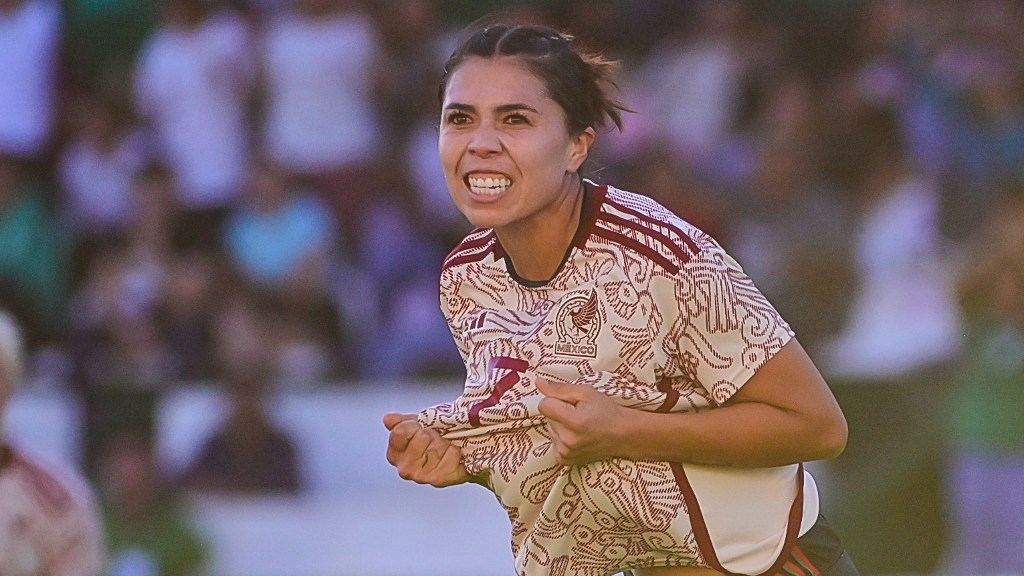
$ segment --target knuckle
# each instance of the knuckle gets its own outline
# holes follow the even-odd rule
[[[400,423],[399,426],[406,429],[417,429],[421,428],[418,421],[414,419],[408,419],[410,420],[405,420]]]

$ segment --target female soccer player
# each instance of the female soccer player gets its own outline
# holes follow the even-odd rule
[[[447,61],[441,86],[440,156],[454,203],[476,228],[446,259],[441,274],[441,304],[468,371],[464,393],[454,401],[411,414],[386,414],[383,422],[391,432],[387,456],[402,478],[439,487],[474,481],[493,491],[509,514],[517,574],[601,576],[631,569],[640,576],[687,576],[709,573],[857,575],[839,540],[818,513],[818,492],[801,462],[834,457],[843,450],[847,434],[846,422],[826,383],[789,328],[729,255],[710,237],[648,198],[584,179],[579,173],[600,127],[608,120],[620,128],[623,108],[609,94],[614,62],[576,50],[572,37],[543,26],[494,24],[475,28]]]

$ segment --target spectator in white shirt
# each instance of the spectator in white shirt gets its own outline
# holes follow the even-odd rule
[[[55,109],[57,97],[57,66],[61,27],[60,5],[54,0],[0,0],[0,153],[28,160],[40,160],[49,151],[55,127]]]
[[[345,233],[347,243],[354,243],[359,238],[363,217],[374,194],[367,189],[373,185],[374,164],[384,127],[374,103],[374,68],[380,59],[381,43],[375,21],[359,4],[350,0],[295,0],[293,8],[270,19],[265,30],[261,55],[263,118],[262,142],[268,157],[292,176],[297,176],[312,186],[328,200]]]
[[[261,63],[265,75],[266,105],[263,135],[267,152],[276,163],[294,173],[314,175],[366,162],[378,146],[379,121],[374,108],[372,91],[373,65],[379,53],[379,41],[374,22],[363,10],[344,7],[338,0],[297,0],[293,9],[271,18],[266,28]]]
[[[146,42],[137,65],[135,81],[135,103],[137,111],[151,126],[164,159],[171,168],[178,183],[181,203],[185,213],[186,242],[191,245],[215,244],[222,216],[237,197],[246,177],[249,152],[250,130],[248,111],[254,83],[254,68],[250,31],[245,20],[233,12],[213,9],[206,0],[164,0],[164,22]]]

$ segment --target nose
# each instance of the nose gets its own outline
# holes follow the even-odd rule
[[[473,131],[468,146],[468,151],[472,154],[482,157],[488,157],[500,153],[503,147],[498,131],[492,127],[487,125],[483,125]]]

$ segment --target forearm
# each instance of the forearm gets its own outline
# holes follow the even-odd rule
[[[771,405],[750,402],[733,404],[697,412],[653,413],[628,409],[615,431],[621,451],[616,456],[637,460],[644,459],[741,467],[769,467],[835,457],[845,443],[845,427],[825,418],[813,420]]]

